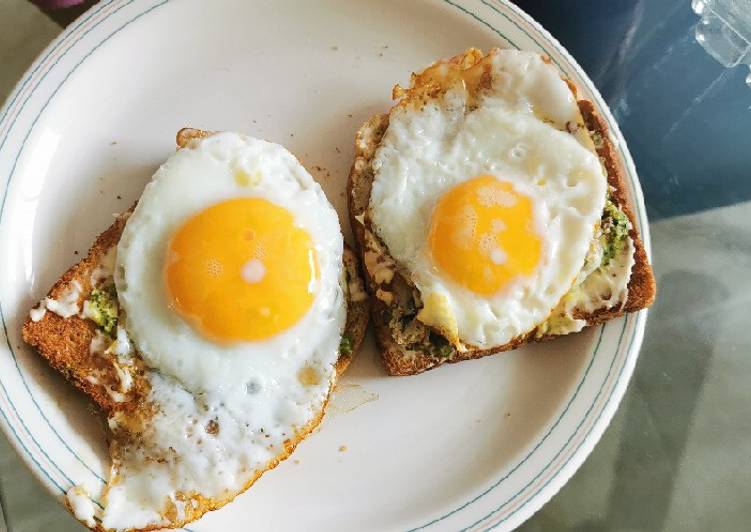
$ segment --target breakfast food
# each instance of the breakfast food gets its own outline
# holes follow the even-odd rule
[[[336,214],[318,185],[294,157],[281,146],[238,134],[183,130],[177,135],[180,148],[156,173],[134,209],[121,216],[97,240],[87,256],[60,279],[26,321],[22,335],[57,369],[98,404],[107,416],[112,467],[99,513],[84,485],[71,488],[66,503],[77,518],[91,528],[107,530],[142,530],[180,526],[232,500],[282,459],[320,422],[332,387],[363,340],[367,319],[367,302],[355,257],[344,245]]]
[[[578,100],[575,85],[563,79],[547,58],[537,53],[495,49],[484,55],[477,48],[434,64],[412,77],[410,88],[394,87],[395,103],[388,114],[374,116],[356,133],[355,158],[348,184],[349,214],[363,260],[377,338],[387,370],[394,375],[415,374],[446,363],[475,358],[517,347],[527,342],[567,334],[652,304],[655,293],[654,278],[637,230],[618,159],[605,123],[588,100]]]

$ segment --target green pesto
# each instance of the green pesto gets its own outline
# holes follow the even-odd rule
[[[112,334],[117,324],[119,311],[117,295],[114,285],[109,285],[103,288],[97,288],[92,291],[88,300],[89,306],[89,313],[88,317],[94,321],[106,334]]]
[[[434,357],[443,358],[448,358],[454,353],[454,349],[446,338],[442,335],[431,332],[429,336],[430,346],[430,351]]]
[[[614,203],[609,198],[606,202],[602,220],[602,233],[600,240],[603,250],[603,256],[601,266],[605,267],[625,247],[630,228],[630,223],[625,213]]]
[[[340,355],[348,355],[352,353],[353,349],[352,343],[352,339],[347,335],[343,335],[340,342],[339,351]]]

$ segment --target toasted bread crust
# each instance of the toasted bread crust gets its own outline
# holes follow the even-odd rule
[[[345,353],[341,353],[336,364],[337,375],[340,376],[347,368],[363,343],[367,329],[367,325],[369,320],[369,303],[367,298],[358,300],[350,295],[348,302],[347,315],[344,334],[351,340],[351,351]],[[345,243],[343,257],[344,266],[350,278],[357,278],[361,281],[362,275],[358,259],[354,251]]]
[[[179,130],[176,135],[176,144],[178,148],[184,148],[188,146],[190,142],[210,136],[214,132],[192,128],[187,128],[187,127]]]
[[[102,365],[107,360],[90,354],[90,345],[97,328],[92,321],[75,316],[63,318],[49,311],[37,323],[28,318],[23,326],[22,335],[25,342],[29,344],[72,384],[92,399],[107,415],[119,409],[137,408],[140,401],[140,393],[134,393],[127,401],[115,402],[106,388],[107,383],[118,383],[118,377],[114,367]],[[93,288],[90,280],[92,272],[109,250],[118,244],[125,226],[126,216],[119,216],[109,228],[99,235],[85,258],[70,268],[50,289],[48,297],[57,298],[69,289],[74,281],[80,284],[79,308],[89,296]],[[319,414],[285,443],[284,451],[270,461],[250,479],[244,487],[235,494],[220,500],[201,498],[195,508],[187,504],[185,519],[170,523],[169,528],[182,526],[198,518],[205,513],[225,505],[247,489],[265,472],[275,467],[290,455],[297,445],[318,426],[324,415],[325,405]],[[367,299],[356,300],[348,295],[347,319],[344,333],[350,338],[351,352],[340,355],[335,367],[337,377],[341,375],[361,346],[366,332],[369,315],[369,307]],[[350,279],[361,276],[356,254],[345,244],[343,256],[343,264]],[[177,147],[186,147],[193,140],[209,136],[209,132],[185,127],[177,133]],[[96,372],[103,384],[92,384],[90,377]],[[164,527],[154,526],[139,529],[145,531]],[[95,530],[104,530],[98,524]]]
[[[115,402],[105,387],[110,383],[119,381],[114,369],[103,367],[100,360],[90,354],[89,347],[95,335],[96,327],[92,321],[75,316],[63,318],[48,310],[40,321],[34,322],[28,317],[22,328],[22,336],[25,342],[36,348],[39,354],[45,358],[51,366],[61,373],[75,386],[91,398],[107,414],[119,408],[126,408],[130,402]],[[78,302],[79,308],[92,292],[91,274],[108,250],[117,245],[125,225],[125,219],[119,216],[110,227],[98,236],[86,257],[66,271],[48,292],[47,297],[56,299],[69,289],[74,281],[81,285],[81,293]],[[87,378],[103,371],[111,373],[110,378],[97,385]]]
[[[623,167],[605,119],[596,111],[592,102],[587,100],[578,100],[579,108],[589,132],[597,132],[603,139],[602,145],[596,148],[599,156],[607,172],[608,182],[613,189],[611,194],[631,222],[632,228],[629,234],[634,243],[634,263],[628,285],[628,297],[624,306],[619,311],[607,310],[598,311],[591,317],[593,321],[588,324],[593,325],[621,315],[627,312],[634,312],[650,306],[654,301],[656,294],[656,285],[653,271],[651,267],[640,235],[636,226],[633,200],[629,194]]]
[[[590,134],[595,133],[600,135],[603,142],[597,147],[597,151],[607,172],[608,183],[614,190],[612,195],[632,223],[630,235],[634,243],[634,264],[628,285],[628,299],[621,308],[601,309],[587,315],[574,316],[586,321],[588,327],[625,314],[645,308],[653,303],[656,290],[654,276],[635,223],[633,203],[627,191],[624,171],[605,121],[596,111],[591,101],[578,99],[578,104]],[[375,296],[379,286],[368,268],[364,268],[366,286],[371,297],[371,313],[378,343],[387,372],[392,375],[410,375],[420,373],[443,364],[478,358],[513,349],[531,341],[546,340],[556,337],[548,334],[536,339],[534,331],[518,337],[503,345],[487,349],[468,349],[447,359],[435,357],[423,351],[407,350],[395,340],[389,321],[391,307]],[[355,138],[355,159],[348,178],[347,195],[350,218],[361,259],[365,259],[366,237],[378,239],[363,221],[370,199],[370,192],[374,175],[371,166],[371,161],[388,127],[389,119],[388,113],[372,116],[358,131]],[[576,96],[576,90],[573,84],[569,84]],[[387,247],[383,243],[383,248],[388,253]]]

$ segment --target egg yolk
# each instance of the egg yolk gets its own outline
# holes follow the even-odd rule
[[[300,319],[310,308],[314,299],[314,287],[318,274],[317,260],[311,236],[295,224],[292,214],[287,210],[263,198],[240,198],[223,201],[206,209],[189,219],[176,231],[168,245],[164,269],[164,276],[169,306],[209,339],[221,342],[262,340],[286,330]]]
[[[442,196],[433,212],[428,242],[433,261],[449,278],[477,294],[491,295],[500,291],[514,278],[532,273],[541,259],[542,241],[533,228],[533,204],[529,197],[515,189],[511,183],[488,175],[481,175],[457,185]]]

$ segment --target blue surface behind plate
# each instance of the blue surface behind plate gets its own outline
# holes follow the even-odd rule
[[[743,82],[748,70],[743,68],[725,69],[705,52],[694,38],[694,27],[700,18],[692,12],[689,0],[578,0],[574,2],[555,0],[516,0],[517,4],[550,31],[572,54],[592,79],[611,108],[627,141],[638,170],[650,218],[657,219],[751,200],[751,89]]]

